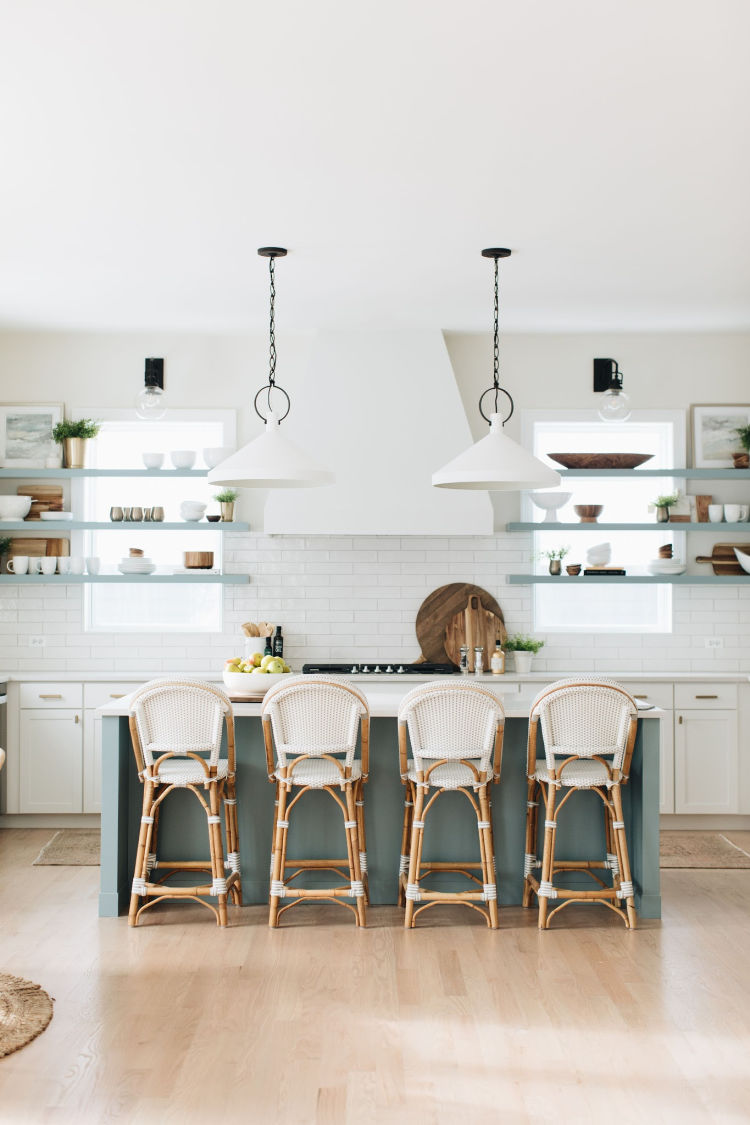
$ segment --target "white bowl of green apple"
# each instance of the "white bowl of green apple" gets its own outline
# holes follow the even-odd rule
[[[281,658],[257,653],[244,658],[236,658],[226,661],[223,673],[223,680],[226,687],[230,692],[258,694],[265,693],[272,685],[291,673],[291,667]]]

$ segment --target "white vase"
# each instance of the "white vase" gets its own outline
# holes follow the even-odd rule
[[[529,651],[514,651],[515,672],[521,674],[528,674],[531,670],[532,659],[534,654]]]

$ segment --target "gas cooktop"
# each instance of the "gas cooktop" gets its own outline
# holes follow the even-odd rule
[[[312,663],[304,664],[302,670],[303,674],[368,675],[388,674],[421,675],[454,674],[458,672],[458,668],[451,663],[426,662],[416,663],[405,663],[401,661],[385,661],[323,663]]]

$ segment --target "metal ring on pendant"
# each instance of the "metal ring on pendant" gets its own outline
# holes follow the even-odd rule
[[[483,401],[487,395],[494,395],[494,409],[493,413],[500,413],[498,406],[498,396],[503,395],[507,398],[510,408],[508,414],[502,418],[503,425],[509,420],[514,411],[514,403],[512,397],[508,391],[499,386],[494,386],[484,391],[479,400],[479,410],[482,417],[490,424],[492,419],[484,412],[483,405]]]
[[[284,421],[290,410],[290,397],[282,387],[275,383],[269,383],[260,388],[255,397],[253,405],[256,413],[264,422],[267,421],[267,417],[262,414],[258,408],[258,400],[260,396],[266,393],[268,411],[272,412],[271,397],[271,392],[276,391],[283,395],[286,400],[286,410],[278,418],[278,422]]]

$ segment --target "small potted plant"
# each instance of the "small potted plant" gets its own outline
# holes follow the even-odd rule
[[[561,566],[563,558],[571,551],[569,545],[555,549],[541,552],[539,557],[549,559],[549,573],[552,575],[561,575]]]
[[[533,656],[544,646],[544,641],[539,640],[523,634],[514,634],[507,637],[504,647],[506,652],[512,652],[514,657],[515,671],[520,674],[530,673]]]
[[[86,442],[96,437],[101,429],[101,424],[89,419],[70,420],[64,419],[54,427],[52,436],[55,442],[63,445],[65,464],[67,468],[84,468],[86,459]]]
[[[670,515],[669,511],[670,507],[676,505],[679,499],[679,492],[657,496],[652,505],[656,508],[656,522],[669,522]]]
[[[234,508],[238,495],[237,489],[226,488],[214,496],[214,500],[220,504],[222,522],[232,522],[234,519]]]
[[[735,468],[742,469],[748,469],[750,461],[750,425],[736,428],[734,432],[736,433],[743,448],[743,452],[737,452],[732,454]]]
[[[0,564],[5,560],[11,549],[12,543],[12,538],[9,536],[0,536]]]

